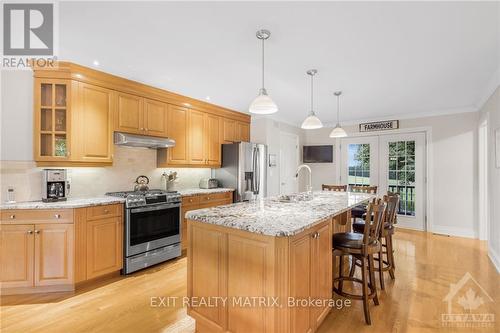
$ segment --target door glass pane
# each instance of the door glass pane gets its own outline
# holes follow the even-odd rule
[[[153,211],[139,212],[135,212],[131,214],[130,227],[130,246],[133,246],[157,240],[168,237],[177,235],[179,234],[180,218],[180,210],[179,206],[174,208],[157,210]]]
[[[67,155],[67,148],[66,135],[62,134],[58,134],[56,135],[55,136],[55,156],[59,156],[63,157]]]
[[[55,87],[55,102],[56,106],[61,107],[67,106],[66,105],[66,86],[61,84],[56,84]]]
[[[348,149],[348,184],[350,187],[354,185],[370,185],[370,144],[349,144]]]
[[[399,193],[400,195],[400,202],[398,214],[410,216],[415,216],[415,141],[399,141],[395,142],[389,142],[389,158],[388,183],[389,191]]]
[[[41,87],[41,105],[44,106],[52,106],[52,84],[42,84]]]
[[[58,131],[66,131],[66,112],[65,110],[57,109],[55,112],[55,130]]]
[[[41,134],[40,147],[40,154],[43,156],[52,156],[52,134]]]
[[[41,119],[40,126],[41,126],[40,130],[43,131],[52,131],[52,109],[42,109],[41,112]]]

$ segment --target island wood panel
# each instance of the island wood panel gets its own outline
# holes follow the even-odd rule
[[[103,162],[112,163],[113,147],[113,138],[112,134],[113,122],[114,100],[114,92],[108,89],[79,82],[78,87],[77,100],[74,106],[73,118],[74,130],[75,135],[72,140],[73,153],[71,158],[81,162]]]
[[[33,272],[34,266],[34,225],[9,225],[1,224],[0,229],[0,278],[2,290],[9,288],[22,287],[29,287],[33,286],[34,280],[34,276]]]
[[[230,228],[188,220],[188,234],[193,237],[188,246],[188,296],[207,296],[207,290],[203,291],[204,282],[193,277],[198,265],[203,265],[203,274],[217,277],[217,288],[211,286],[209,295],[220,292],[217,296],[228,295],[231,303],[231,296],[247,295],[254,296],[272,296],[279,297],[284,307],[278,308],[260,308],[246,309],[226,307],[218,307],[222,311],[226,312],[227,322],[221,321],[220,313],[211,308],[211,318],[194,307],[188,307],[188,313],[196,319],[198,332],[315,332],[330,311],[328,306],[316,308],[312,307],[288,307],[286,303],[289,297],[296,299],[330,299],[332,287],[332,262],[331,237],[333,229],[332,219],[326,219],[318,224],[292,237],[272,237]],[[209,243],[205,236],[217,235],[220,242]],[[218,314],[217,321],[212,320],[214,312]],[[218,266],[226,261],[227,266]]]
[[[64,224],[43,224],[35,225],[35,261],[34,286],[67,285],[72,285],[74,282],[74,243],[73,224]]]

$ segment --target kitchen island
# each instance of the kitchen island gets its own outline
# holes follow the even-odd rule
[[[350,227],[350,209],[369,200],[374,196],[369,194],[345,192],[314,192],[313,200],[306,201],[289,201],[272,198],[187,212],[189,245],[188,250],[188,314],[196,319],[196,332],[315,332],[331,309],[332,283],[332,270],[335,263],[332,259],[332,233],[347,231]]]

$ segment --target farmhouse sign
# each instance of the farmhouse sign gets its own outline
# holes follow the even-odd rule
[[[359,131],[362,132],[380,131],[387,130],[398,129],[399,127],[399,120],[394,120],[390,121],[384,121],[376,122],[364,123],[359,125]]]

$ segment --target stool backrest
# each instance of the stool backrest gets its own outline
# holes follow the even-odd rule
[[[347,190],[347,185],[332,185],[322,184],[322,190],[325,191],[325,190],[330,191],[346,192]]]
[[[397,220],[397,212],[399,204],[400,199],[399,194],[392,193],[388,192],[388,193],[389,194],[384,196],[384,201],[387,205],[385,219],[385,223],[389,223],[390,227],[394,227],[392,226],[397,223],[396,218]]]
[[[363,193],[376,194],[377,192],[378,187],[376,186],[352,186],[351,189],[352,192],[359,192]]]
[[[382,223],[384,221],[386,212],[386,204],[380,199],[373,199],[372,203],[368,203],[367,210],[365,221],[363,243],[365,247],[379,239]]]

